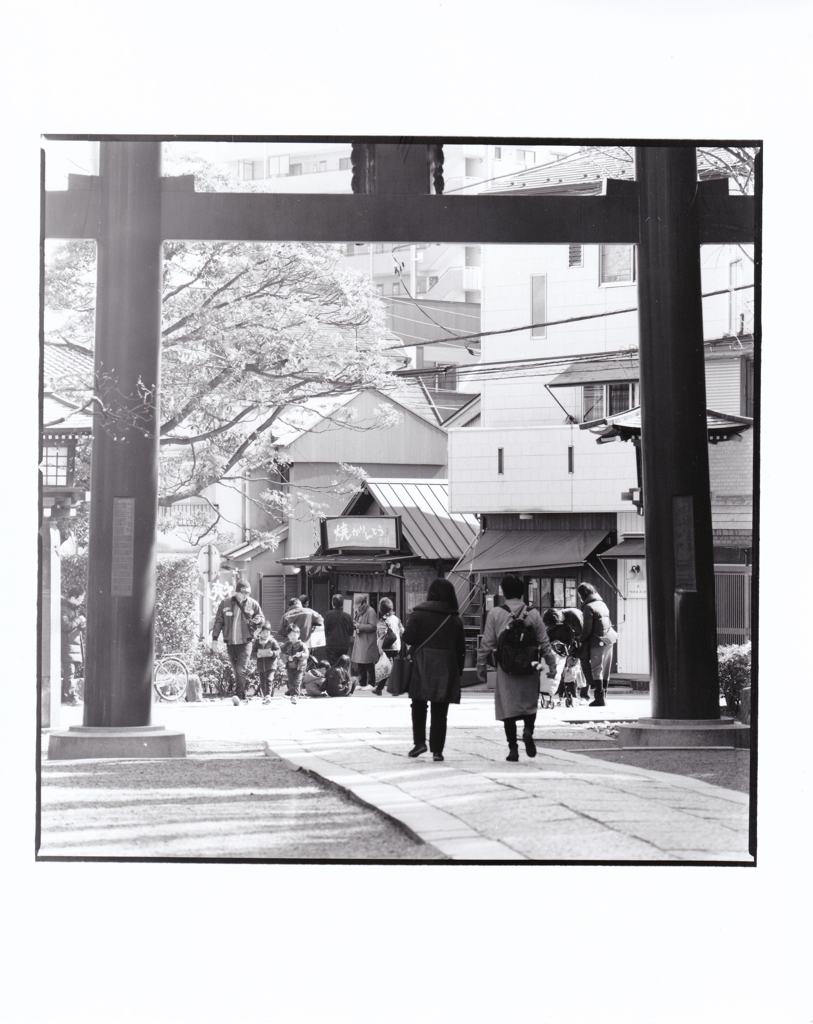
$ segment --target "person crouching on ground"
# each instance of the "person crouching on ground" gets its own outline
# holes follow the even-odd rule
[[[555,677],[557,664],[542,618],[537,610],[528,610],[523,600],[524,582],[520,577],[510,574],[502,578],[500,583],[506,604],[492,608],[488,615],[478,658],[478,676],[482,683],[487,681],[486,657],[497,654],[495,701],[495,718],[502,721],[509,748],[508,761],[515,762],[519,760],[516,723],[521,718],[524,723],[523,739],[527,755],[535,758],[536,750],[533,734],[540,692],[539,674],[533,665],[539,651],[549,667],[549,676]],[[514,660],[523,660],[523,674],[510,674],[502,665],[507,653],[508,630],[513,618],[522,624],[523,639],[531,638]]]
[[[448,708],[451,703],[459,704],[461,697],[460,681],[465,659],[465,638],[463,625],[459,614],[457,597],[452,582],[437,577],[430,585],[425,602],[417,605],[408,619],[402,640],[412,648],[413,669],[408,692],[411,699],[414,748],[408,752],[411,758],[426,752],[426,723],[428,706],[431,702],[431,717],[429,745],[434,761],[442,761],[446,735]]]
[[[329,666],[325,673],[325,689],[329,697],[343,697],[351,695],[355,691],[356,683],[351,677],[349,656],[345,654],[340,656],[334,666]]]
[[[296,697],[301,695],[304,673],[308,659],[308,648],[300,639],[300,632],[298,627],[290,624],[287,634],[287,638],[281,648],[281,656],[285,662],[288,680],[288,687],[286,695],[291,697],[292,703],[296,703]]]
[[[328,660],[324,660],[317,663],[317,665],[306,670],[304,677],[304,682],[305,694],[310,698],[319,698],[328,696],[326,689],[326,673],[330,666]]]
[[[260,688],[264,703],[270,703],[271,683],[279,663],[280,653],[280,646],[276,639],[271,635],[270,625],[266,622],[261,628],[257,639],[254,645],[254,652],[257,663]]]
[[[594,686],[594,700],[590,703],[591,707],[605,707],[605,696],[608,686],[613,654],[613,646],[619,637],[611,624],[609,608],[601,598],[596,588],[589,584],[581,583],[577,590],[578,597],[582,601],[584,622],[580,637],[582,666],[588,683]]]

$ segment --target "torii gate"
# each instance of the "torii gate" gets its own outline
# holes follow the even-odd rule
[[[161,141],[101,141],[99,176],[70,176],[68,190],[45,195],[45,237],[96,239],[98,256],[95,362],[97,380],[114,379],[124,425],[116,438],[96,420],[93,433],[84,725],[50,736],[49,758],[97,756],[184,756],[184,736],[151,726],[158,462],[162,242],[166,239],[265,241],[373,241],[556,244],[634,243],[639,246],[638,283],[644,486],[653,720],[713,725],[719,722],[711,513],[707,444],[699,245],[754,242],[756,201],[749,197],[729,197],[727,180],[697,183],[696,150],[687,146],[644,146],[636,148],[636,182],[608,182],[605,196],[442,196],[442,145],[408,142],[353,144],[353,195],[195,193],[193,177],[161,178]]]

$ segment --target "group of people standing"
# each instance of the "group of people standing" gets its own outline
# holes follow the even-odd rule
[[[439,577],[431,582],[426,601],[416,606],[403,627],[387,597],[374,610],[365,596],[357,601],[352,618],[345,610],[342,594],[333,595],[331,610],[324,618],[294,597],[278,628],[285,640],[281,646],[274,640],[258,603],[250,597],[250,585],[241,579],[233,596],[220,603],[213,630],[215,641],[222,632],[235,674],[237,699],[245,700],[245,671],[253,649],[267,688],[269,659],[264,652],[283,659],[288,675],[288,693],[293,699],[300,694],[310,658],[316,660],[308,696],[348,696],[356,689],[351,662],[360,686],[380,695],[386,680],[376,682],[375,667],[384,654],[392,660],[405,644],[410,651],[412,669],[408,692],[411,700],[413,746],[408,755],[415,758],[430,750],[435,761],[443,761],[449,705],[460,703],[466,645],[456,592],[450,581]],[[577,590],[582,609],[547,609],[544,614],[524,604],[524,581],[512,573],[500,580],[504,602],[488,612],[478,658],[478,678],[486,683],[489,662],[496,665],[495,716],[503,725],[509,750],[507,761],[519,761],[518,722],[523,722],[522,740],[528,757],[536,756],[534,730],[539,703],[541,674],[546,667],[548,680],[561,678],[560,691],[570,698],[586,699],[591,686],[594,690],[593,707],[604,707],[616,635],[608,608],[593,585],[582,583]],[[324,630],[324,649],[315,649],[310,642],[316,629]],[[431,715],[427,748],[427,718]],[[578,662],[579,672],[568,671]]]
[[[284,638],[281,645],[273,636],[260,606],[251,596],[250,583],[241,579],[236,584],[234,593],[219,604],[211,635],[215,643],[222,634],[235,678],[235,703],[246,703],[246,678],[252,654],[256,657],[261,690],[264,700],[269,700],[271,678],[281,660],[287,672],[287,695],[294,700],[299,696],[350,696],[356,684],[351,672],[351,662],[356,665],[359,687],[371,686],[376,694],[381,695],[384,683],[376,684],[375,667],[384,652],[390,659],[400,650],[403,628],[389,599],[381,599],[376,613],[365,598],[357,603],[353,618],[344,609],[344,595],[334,594],[331,609],[324,617],[306,605],[306,598],[291,598],[279,624],[278,633]]]

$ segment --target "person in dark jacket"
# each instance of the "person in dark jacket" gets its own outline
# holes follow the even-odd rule
[[[608,606],[604,603],[595,587],[583,582],[578,588],[577,592],[583,606],[584,625],[579,639],[581,646],[581,659],[587,683],[595,687],[594,699],[589,706],[605,707],[605,696],[608,685],[614,645],[617,640],[617,634],[612,625]]]
[[[333,667],[343,655],[348,655],[353,642],[354,625],[351,616],[343,610],[344,599],[342,594],[337,593],[332,596],[332,609],[326,615],[324,619],[324,628],[326,640],[326,658]]]
[[[431,702],[431,716],[429,745],[434,761],[443,761],[449,703],[460,703],[461,690],[460,681],[465,659],[465,636],[454,587],[450,581],[439,578],[431,582],[425,602],[417,605],[408,618],[402,640],[412,648],[413,670],[409,688],[412,709],[413,749],[408,752],[411,758],[426,752],[426,723],[428,706]]]
[[[212,630],[212,639],[216,642],[222,633],[235,678],[235,689],[238,700],[243,703],[247,703],[245,696],[246,674],[253,644],[265,619],[260,605],[250,597],[251,588],[249,582],[241,579],[237,582],[234,594],[221,602],[218,608]]]
[[[545,626],[538,611],[529,611],[523,602],[524,584],[522,578],[514,574],[509,574],[501,578],[500,585],[505,601],[504,605],[495,606],[488,614],[478,656],[478,676],[484,683],[487,679],[486,663],[490,655],[497,656],[503,634],[509,626],[512,616],[524,621],[532,630],[538,653],[548,666],[548,678],[556,679],[557,660],[550,643]],[[509,751],[506,761],[518,762],[517,723],[521,718],[524,724],[523,739],[527,756],[536,757],[536,748],[533,734],[540,695],[540,674],[513,675],[504,670],[497,657],[495,693],[495,718],[503,723]]]

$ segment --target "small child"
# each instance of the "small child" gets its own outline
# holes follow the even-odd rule
[[[266,621],[260,629],[258,637],[254,645],[254,653],[257,660],[257,665],[260,687],[264,704],[270,703],[270,682],[276,670],[280,655],[280,646],[276,639],[272,637],[270,626]]]
[[[568,682],[572,683],[574,698],[577,691],[582,703],[589,702],[589,687],[585,678],[579,655],[579,639],[584,623],[582,610],[575,608],[569,608],[564,611],[564,625],[570,629],[571,639],[568,645],[569,652],[567,673],[569,677]]]
[[[291,697],[292,703],[296,703],[296,697],[301,695],[304,672],[308,659],[308,648],[300,639],[300,631],[298,626],[292,624],[288,630],[286,640],[283,644],[280,652],[286,666],[288,681],[288,689],[285,694]]]
[[[355,691],[356,682],[350,678],[350,657],[343,654],[337,661],[336,665],[328,668],[325,674],[325,688],[329,697],[345,697],[350,695]]]
[[[307,670],[304,676],[305,691],[308,697],[314,698],[327,696],[325,690],[326,684],[325,682],[326,672],[330,667],[329,662],[323,660]]]

